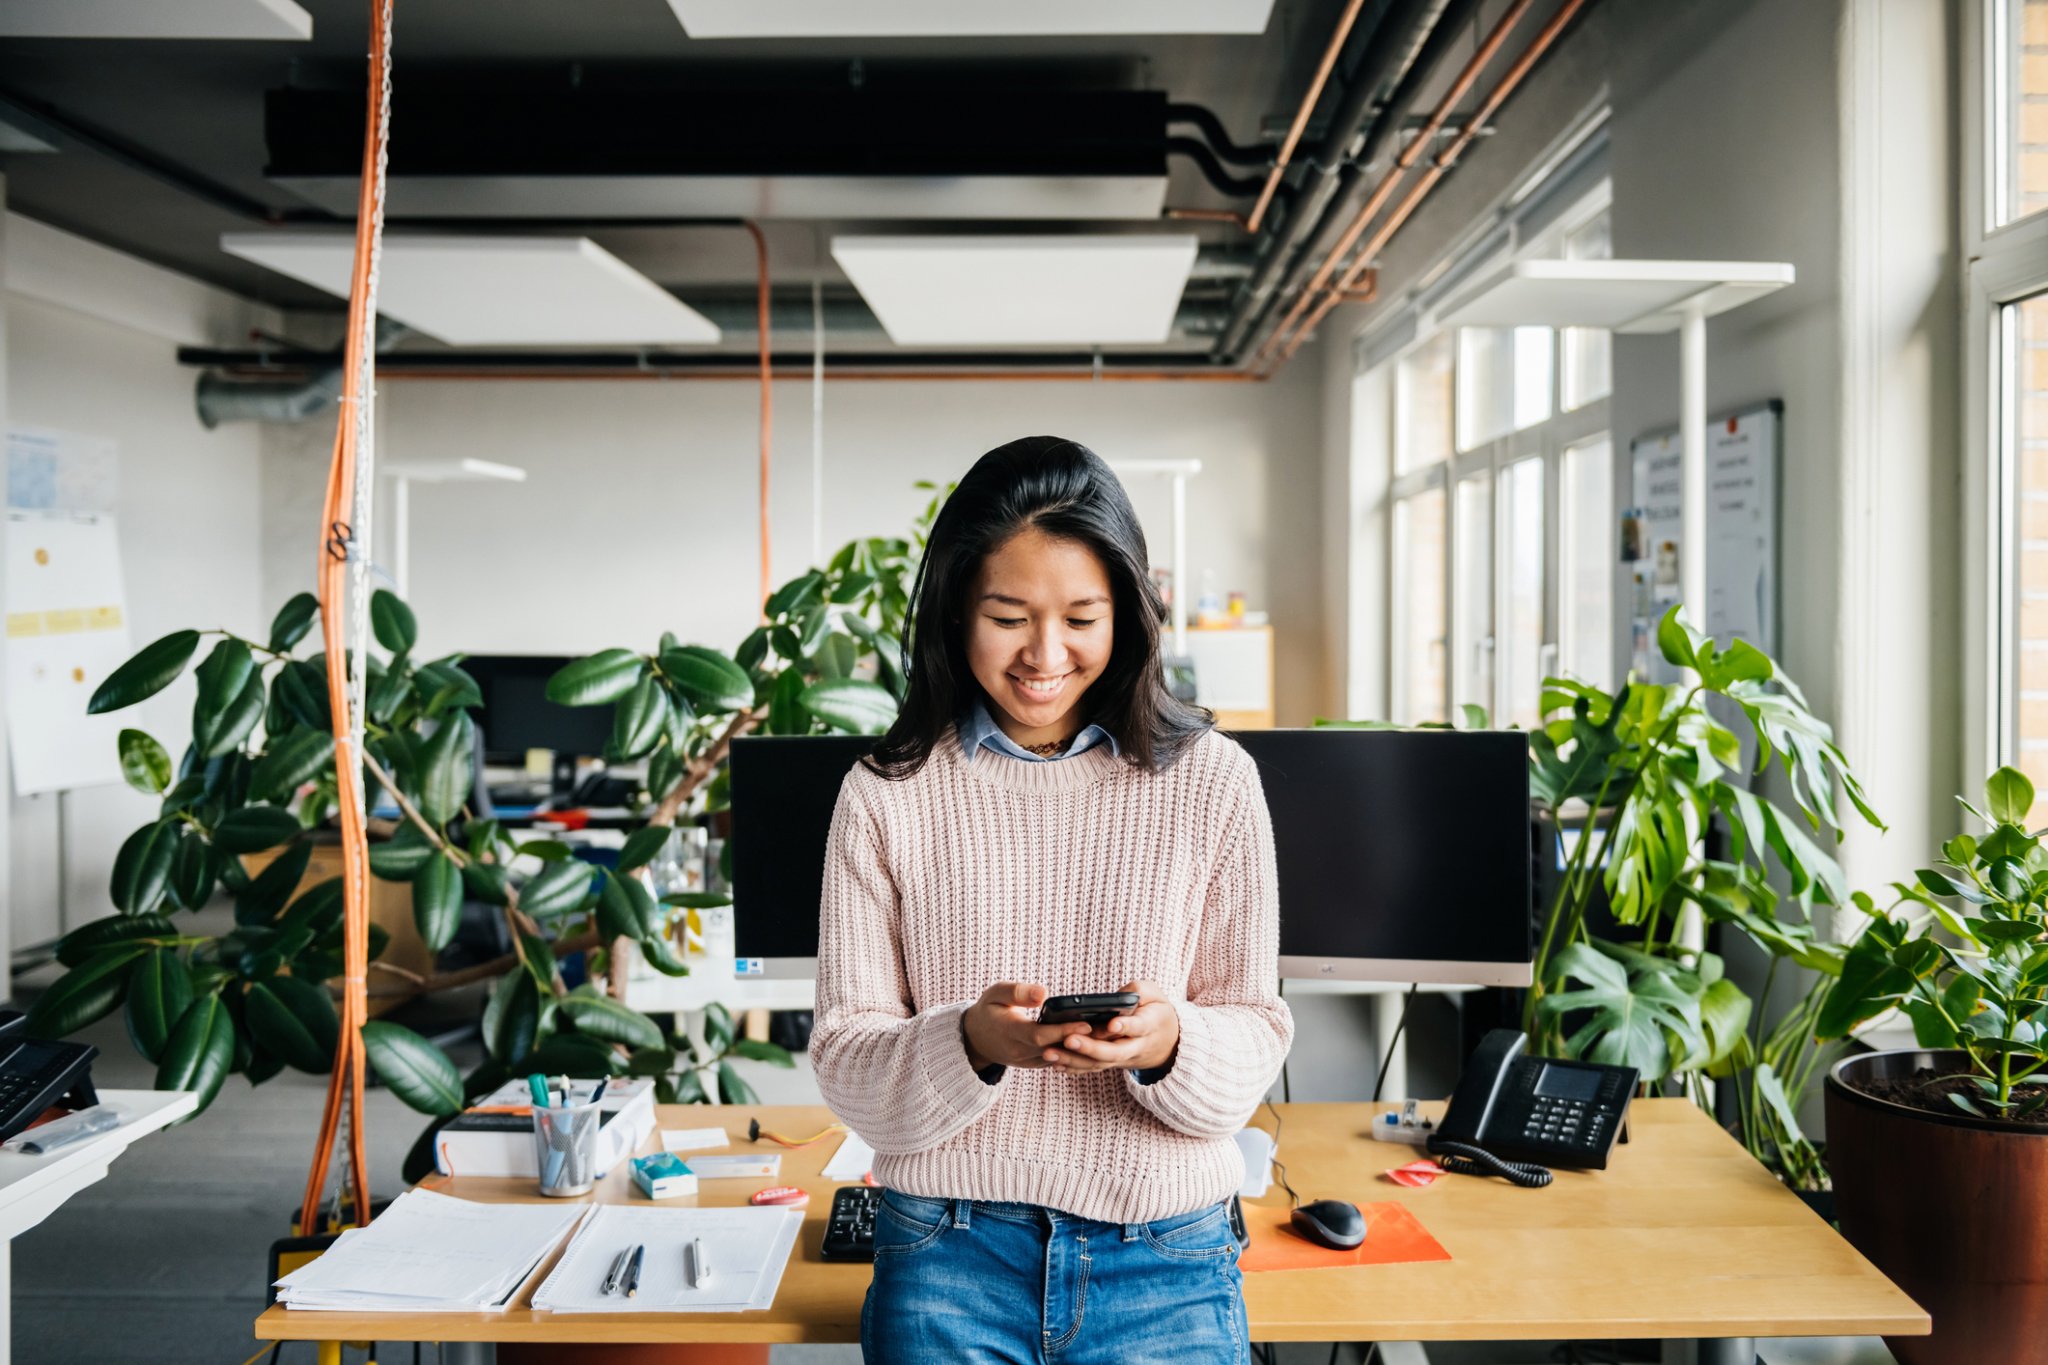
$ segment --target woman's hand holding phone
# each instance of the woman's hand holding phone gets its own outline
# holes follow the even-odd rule
[[[1071,1033],[1062,1043],[1044,1050],[1048,1063],[1068,1072],[1111,1070],[1150,1070],[1166,1065],[1173,1058],[1179,1039],[1179,1015],[1157,983],[1139,979],[1119,987],[1120,991],[1137,993],[1141,1001],[1133,1013],[1110,1019],[1102,1028]]]
[[[1071,1035],[1088,1035],[1089,1026],[1082,1022],[1042,1025],[1035,1020],[1038,1010],[1049,994],[1045,985],[1001,981],[988,988],[962,1015],[968,1058],[977,1071],[992,1064],[1029,1068],[1048,1068],[1061,1058],[1060,1043]]]

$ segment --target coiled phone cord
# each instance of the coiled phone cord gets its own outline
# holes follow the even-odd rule
[[[1541,1188],[1550,1184],[1554,1178],[1551,1171],[1539,1165],[1508,1161],[1477,1146],[1440,1137],[1432,1137],[1427,1145],[1429,1151],[1447,1172],[1479,1176],[1496,1175],[1524,1188]]]

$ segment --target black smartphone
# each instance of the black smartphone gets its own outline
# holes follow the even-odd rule
[[[1100,1027],[1112,1018],[1133,1013],[1141,998],[1136,992],[1113,992],[1107,993],[1061,995],[1048,998],[1041,1007],[1038,1022],[1042,1024],[1057,1024],[1086,1021],[1091,1027]]]

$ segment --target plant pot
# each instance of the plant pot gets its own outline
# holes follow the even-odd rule
[[[1908,1077],[1925,1067],[1945,1073],[1971,1069],[1964,1051],[1901,1050],[1848,1057],[1830,1068],[1825,1081],[1827,1149],[1841,1231],[1848,1240],[1933,1317],[1932,1336],[1885,1338],[1900,1365],[1952,1365],[1956,1362],[2048,1361],[2048,1131],[2031,1131],[1962,1114],[1944,1115],[1877,1098],[1857,1088],[1860,1083]]]

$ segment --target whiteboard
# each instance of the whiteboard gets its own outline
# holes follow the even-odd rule
[[[1706,438],[1706,603],[1686,603],[1687,620],[1721,644],[1740,638],[1776,657],[1778,621],[1778,510],[1783,404],[1774,400],[1712,420]],[[1678,670],[1663,659],[1653,636],[1668,606],[1679,601],[1683,505],[1680,437],[1673,431],[1641,436],[1632,441],[1632,504],[1623,510],[1621,539],[1631,618],[1631,667],[1638,677],[1661,684],[1677,681]]]

